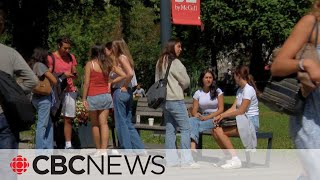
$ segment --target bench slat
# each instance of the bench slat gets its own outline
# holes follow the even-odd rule
[[[164,113],[160,112],[148,112],[138,111],[137,110],[136,115],[145,116],[151,116],[158,117],[162,117],[162,114]]]
[[[154,109],[146,107],[139,107],[139,105],[136,109],[136,111],[143,111],[156,112],[162,112],[162,109]]]

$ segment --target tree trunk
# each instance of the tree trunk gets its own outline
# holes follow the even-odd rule
[[[256,40],[253,42],[252,49],[252,56],[250,62],[250,74],[253,75],[254,78],[256,82],[258,89],[261,89],[261,86],[262,88],[265,80],[264,79],[264,63],[263,58],[262,43],[260,40]]]
[[[214,37],[212,42],[211,49],[211,67],[215,68],[214,69],[214,73],[215,71],[216,76],[218,76],[218,72],[217,61],[217,51],[218,51],[215,45],[215,39]]]
[[[31,56],[35,47],[40,47],[47,48],[48,46],[47,42],[48,34],[48,0],[22,0],[19,4],[19,0],[14,0],[11,2],[10,11],[12,12],[13,34],[13,45],[22,55],[26,60]],[[37,9],[34,8],[37,7]]]

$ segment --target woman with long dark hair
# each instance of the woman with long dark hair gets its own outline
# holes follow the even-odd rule
[[[109,134],[108,121],[109,110],[113,107],[113,103],[108,84],[114,82],[118,82],[124,79],[125,75],[123,71],[119,68],[114,65],[112,59],[105,54],[105,47],[99,44],[95,44],[91,49],[90,60],[86,63],[85,70],[85,77],[83,93],[82,99],[83,101],[83,105],[89,110],[89,114],[92,125],[92,131],[93,139],[95,143],[97,150],[95,154],[96,156],[103,155],[107,154],[106,150],[108,146],[108,138]],[[111,71],[117,74],[117,78],[110,80],[109,75]]]
[[[51,94],[49,95],[42,95],[33,93],[32,98],[32,102],[36,109],[37,109],[38,119],[36,127],[36,149],[53,149],[53,125],[50,117],[50,113],[52,102],[52,98]],[[32,56],[30,60],[29,64],[33,70],[40,80],[47,78],[53,86],[57,84],[57,80],[54,76],[49,70],[47,65],[47,61],[48,51],[42,48],[35,48]]]
[[[215,126],[212,120],[224,111],[224,98],[222,90],[218,88],[215,82],[215,76],[212,69],[208,68],[201,72],[198,82],[200,89],[195,92],[193,96],[193,103],[191,115],[193,116],[189,120],[191,127],[191,149],[196,149],[196,143],[198,145],[199,133],[209,129],[211,129]]]
[[[180,166],[188,168],[199,168],[198,164],[194,163],[193,159],[191,155],[190,146],[190,136],[191,128],[188,119],[189,119],[186,106],[184,100],[184,95],[183,91],[188,88],[190,83],[190,79],[188,75],[185,67],[178,58],[182,50],[181,42],[177,39],[170,39],[167,43],[157,63],[156,67],[155,80],[157,81],[160,79],[164,78],[169,63],[171,62],[171,65],[168,76],[167,93],[166,100],[164,104],[162,105],[166,127],[165,146],[167,150],[166,155],[167,166]],[[180,130],[181,134],[181,165],[178,157],[176,149],[176,130],[177,126]]]

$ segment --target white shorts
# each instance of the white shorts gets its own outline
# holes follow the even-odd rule
[[[61,115],[65,117],[67,117],[74,118],[76,113],[76,101],[78,93],[76,92],[66,92],[64,96],[64,98],[62,108]]]

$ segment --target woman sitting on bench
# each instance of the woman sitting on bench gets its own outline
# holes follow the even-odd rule
[[[201,88],[194,93],[193,99],[193,103],[191,115],[193,116],[189,120],[191,127],[191,149],[196,149],[196,145],[198,144],[199,137],[199,133],[210,129],[214,128],[213,119],[224,111],[224,98],[222,90],[216,86],[215,80],[215,76],[212,70],[210,68],[203,71],[200,75],[198,82],[198,84]]]
[[[249,119],[251,121],[254,127],[253,131],[257,131],[259,127],[259,114],[258,101],[256,93],[257,92],[255,84],[252,77],[249,73],[249,68],[246,66],[240,66],[235,69],[234,76],[235,81],[239,88],[236,94],[236,98],[231,108],[225,112],[219,115],[215,118],[214,122],[218,124],[222,119],[232,117],[236,117],[237,121],[237,126],[225,127],[217,127],[213,129],[213,135],[216,141],[221,149],[229,149],[224,152],[226,156],[216,166],[220,166],[225,169],[229,169],[240,168],[242,165],[240,160],[237,156],[229,136],[239,136],[239,132],[238,129],[239,123],[244,123],[247,118],[248,124],[248,132],[251,131]],[[242,122],[238,122],[239,118]],[[230,161],[230,158],[230,153],[232,157]],[[241,139],[243,141],[242,136]],[[245,116],[238,116],[243,115]],[[256,144],[256,138],[255,141]]]

